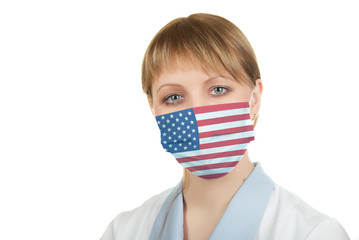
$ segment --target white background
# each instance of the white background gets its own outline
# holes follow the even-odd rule
[[[76,239],[99,239],[108,224],[119,212],[132,209],[150,197],[178,183],[182,174],[182,167],[161,148],[159,132],[140,86],[140,71],[142,58],[146,48],[155,33],[170,20],[198,12],[205,12],[220,15],[235,23],[246,35],[256,52],[264,85],[262,104],[258,125],[255,130],[256,140],[251,143],[249,151],[252,161],[260,161],[265,170],[274,181],[298,195],[315,208],[338,219],[353,239],[359,239],[359,159],[358,154],[359,116],[358,111],[359,95],[358,90],[359,22],[357,1],[172,1],[88,1],[73,0],[51,1],[9,1],[0,2],[0,239],[49,239],[53,240]]]

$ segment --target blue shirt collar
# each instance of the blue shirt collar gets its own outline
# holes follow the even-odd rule
[[[254,239],[258,230],[270,197],[274,187],[274,183],[264,172],[260,164],[255,162],[255,168],[238,190],[228,206],[220,220],[216,226],[209,239],[211,240],[224,239]],[[183,240],[183,207],[182,180],[167,197],[167,198],[157,216],[152,228],[150,239],[156,240],[160,239],[179,240]]]

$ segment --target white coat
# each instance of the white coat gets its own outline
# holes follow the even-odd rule
[[[218,240],[228,239],[259,240],[347,240],[350,239],[342,226],[333,218],[327,216],[312,208],[297,196],[274,183],[263,171],[259,163],[234,196],[209,239]],[[178,240],[183,239],[183,216],[182,187],[181,182],[175,187],[167,190],[158,195],[154,196],[132,211],[120,213],[108,226],[101,240],[117,240],[174,239]]]

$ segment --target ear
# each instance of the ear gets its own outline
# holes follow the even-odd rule
[[[251,118],[253,121],[256,117],[254,116],[258,116],[260,108],[262,92],[263,92],[263,84],[261,80],[262,79],[256,79],[256,83],[254,88],[253,89],[253,93],[252,100],[250,104],[250,112]]]

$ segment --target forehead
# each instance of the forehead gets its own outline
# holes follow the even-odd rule
[[[152,84],[154,85],[159,82],[161,82],[170,78],[174,79],[183,75],[194,74],[201,75],[204,77],[209,77],[217,75],[225,76],[229,78],[234,78],[222,67],[214,67],[208,65],[187,57],[188,58],[177,58],[170,62],[165,63],[160,67],[158,72],[154,78],[153,77]]]

